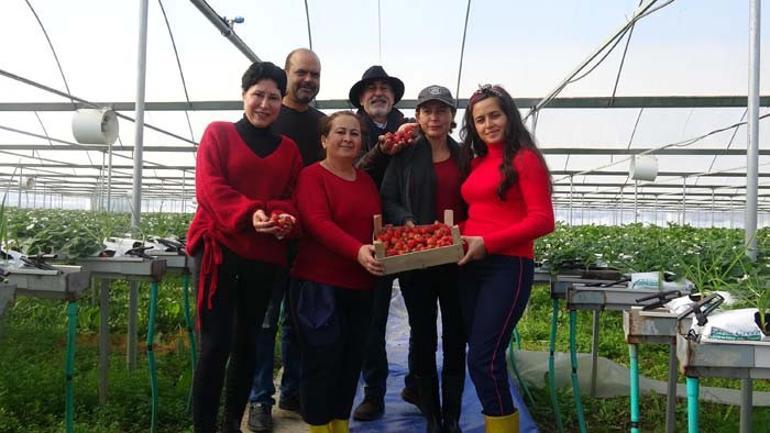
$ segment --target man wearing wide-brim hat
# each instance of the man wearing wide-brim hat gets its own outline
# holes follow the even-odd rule
[[[367,69],[360,80],[351,87],[349,94],[349,102],[358,109],[357,113],[365,124],[367,134],[364,138],[363,149],[364,154],[357,165],[366,171],[374,180],[379,188],[384,172],[391,157],[377,146],[379,137],[389,132],[395,133],[401,125],[407,122],[402,112],[393,106],[402,99],[405,90],[403,81],[386,73],[382,66],[375,65]]]
[[[357,114],[364,124],[366,129],[363,145],[363,153],[357,165],[371,176],[379,188],[391,157],[392,150],[385,151],[381,146],[380,137],[389,132],[394,133],[407,121],[402,112],[393,107],[403,96],[405,88],[401,80],[386,73],[382,66],[375,65],[367,69],[360,80],[353,85],[349,93],[349,102],[358,109]],[[371,326],[364,351],[364,363],[362,369],[362,374],[364,381],[364,399],[353,413],[353,418],[360,421],[368,421],[380,418],[384,413],[384,398],[388,373],[388,364],[385,346],[385,333],[392,291],[393,277],[381,277],[375,287]],[[407,385],[402,392],[402,398],[416,405],[416,391],[410,373],[405,380]]]

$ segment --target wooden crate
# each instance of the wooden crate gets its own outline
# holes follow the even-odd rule
[[[410,270],[423,269],[439,265],[458,262],[464,255],[461,236],[460,235],[459,227],[453,224],[453,214],[451,210],[446,210],[444,214],[444,223],[450,227],[453,243],[451,246],[439,247],[423,251],[409,253],[401,255],[386,257],[384,245],[380,241],[374,240],[375,253],[375,257],[385,266],[385,274],[388,275]],[[381,215],[374,215],[374,239],[383,229],[382,219]]]

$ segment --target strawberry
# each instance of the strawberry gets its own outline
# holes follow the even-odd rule
[[[450,227],[441,223],[435,223],[433,224],[410,227],[405,226],[395,227],[388,225],[376,236],[376,240],[382,242],[386,252],[386,256],[391,256],[426,250],[434,248],[450,246],[453,244],[453,240]]]
[[[294,220],[290,215],[278,210],[273,210],[270,216],[270,222],[278,226],[283,233],[288,233],[292,228],[294,224]]]

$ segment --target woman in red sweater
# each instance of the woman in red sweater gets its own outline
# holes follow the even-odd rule
[[[462,196],[468,206],[468,217],[462,228],[468,252],[460,261],[461,269],[460,279],[463,313],[468,339],[467,363],[470,375],[482,404],[487,433],[510,433],[519,431],[518,414],[512,402],[505,359],[505,350],[510,341],[512,331],[523,313],[529,298],[534,272],[532,241],[553,231],[554,227],[550,174],[543,157],[523,123],[512,97],[502,87],[485,85],[472,95],[466,112],[462,131],[461,166],[465,179],[461,188]]]
[[[237,122],[213,122],[206,129],[199,145],[196,164],[196,196],[199,206],[188,232],[188,252],[196,258],[198,320],[201,334],[200,352],[193,385],[193,423],[195,433],[215,432],[218,409],[223,386],[226,381],[222,429],[223,433],[240,432],[240,423],[249,393],[256,358],[254,340],[267,306],[278,268],[286,266],[286,246],[282,239],[291,233],[296,212],[291,197],[302,166],[302,159],[295,143],[290,138],[272,133],[269,128],[280,112],[282,96],[286,93],[286,76],[282,69],[269,62],[252,64],[242,77],[244,116]],[[267,216],[275,212],[282,215],[289,223],[279,226]]]
[[[376,275],[383,275],[383,265],[375,259],[372,242],[373,216],[381,212],[379,194],[373,179],[353,165],[362,145],[362,125],[352,112],[340,111],[321,121],[321,143],[326,152],[325,159],[304,169],[299,177],[295,198],[304,230],[292,272],[293,278],[289,292],[295,323],[300,339],[301,365],[300,398],[303,418],[310,426],[310,433],[346,433],[351,410],[363,359],[363,348],[371,319],[372,293]]]

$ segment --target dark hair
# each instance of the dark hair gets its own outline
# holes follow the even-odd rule
[[[281,68],[270,62],[255,62],[246,70],[242,77],[242,90],[245,92],[251,87],[261,81],[266,79],[274,81],[282,96],[286,95],[287,79],[286,74]]]
[[[365,126],[359,117],[354,112],[347,110],[342,110],[332,113],[331,115],[321,118],[319,122],[319,131],[321,136],[327,136],[330,134],[333,122],[336,118],[344,116],[350,116],[356,119],[359,124],[363,136]]]
[[[463,118],[463,124],[460,134],[462,141],[460,156],[460,167],[463,178],[467,177],[470,171],[470,163],[473,158],[484,156],[488,153],[488,145],[481,140],[475,127],[473,115],[473,108],[478,102],[488,98],[495,98],[501,110],[507,118],[507,123],[504,134],[503,160],[499,168],[502,175],[502,179],[497,189],[497,195],[501,200],[505,200],[505,193],[518,180],[518,175],[513,165],[513,160],[518,151],[523,148],[529,149],[535,153],[548,172],[548,167],[542,154],[535,144],[534,140],[524,125],[519,111],[511,95],[499,85],[487,85],[482,86],[469,98],[469,102]]]

